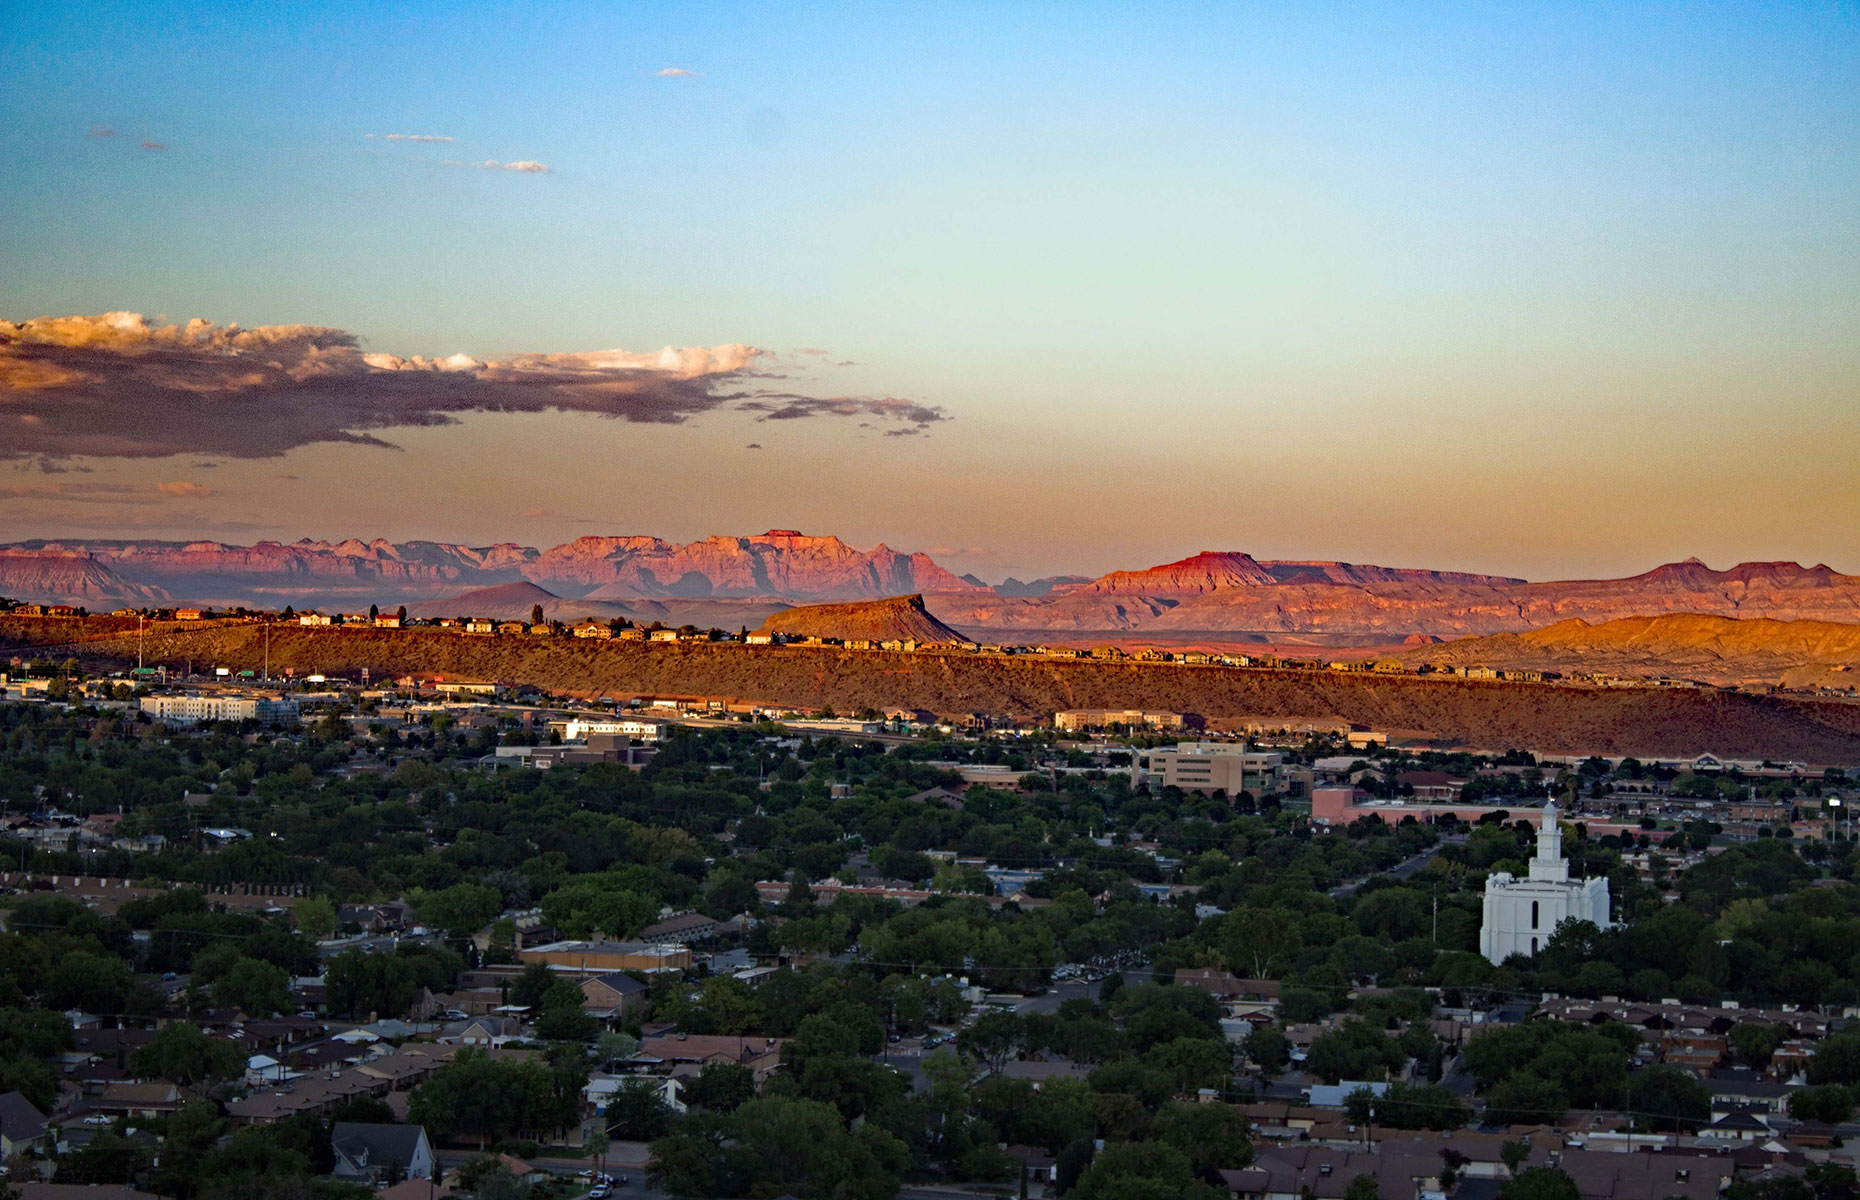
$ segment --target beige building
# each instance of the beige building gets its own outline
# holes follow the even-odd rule
[[[1257,797],[1284,793],[1287,781],[1284,755],[1278,752],[1250,751],[1240,744],[1212,742],[1181,742],[1173,749],[1157,749],[1138,756],[1133,767],[1133,785],[1141,785],[1146,769],[1148,786],[1155,792],[1169,786],[1204,793],[1222,792],[1234,798],[1245,792]]]
[[[1176,730],[1184,727],[1184,714],[1157,710],[1067,710],[1056,713],[1054,719],[1055,728],[1062,731],[1078,731],[1102,729],[1114,727]]]

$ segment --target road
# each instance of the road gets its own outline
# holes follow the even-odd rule
[[[1328,894],[1341,899],[1350,895],[1371,878],[1387,877],[1398,879],[1407,879],[1424,867],[1439,851],[1437,846],[1405,860],[1389,870],[1347,882],[1329,890]],[[1442,846],[1453,840],[1463,841],[1464,839],[1442,839]]]
[[[621,1162],[609,1153],[606,1172],[617,1179],[610,1192],[610,1200],[665,1200],[667,1194],[646,1186],[643,1163]],[[560,1177],[572,1177],[589,1166],[589,1159],[539,1158],[529,1164],[539,1172]],[[435,1153],[436,1162],[446,1171],[452,1171],[479,1155],[476,1151],[442,1150]],[[571,1200],[579,1200],[587,1195],[588,1188],[572,1194]],[[624,1175],[628,1182],[623,1186],[616,1181]]]

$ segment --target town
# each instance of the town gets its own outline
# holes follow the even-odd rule
[[[355,1186],[415,1200],[437,1187],[493,1196],[776,1194],[831,1177],[842,1194],[1119,1195],[1137,1185],[1181,1195],[1514,1197],[1568,1187],[1589,1200],[1845,1193],[1860,1054],[1851,980],[1854,775],[1838,764],[1616,758],[1434,748],[1342,722],[1259,719],[1216,730],[1188,713],[1069,709],[1027,725],[643,696],[595,703],[477,680],[184,678],[153,668],[98,674],[42,660],[15,664],[0,717],[3,1058],[0,1122],[10,1179],[28,1200],[89,1193],[233,1196],[299,1179],[334,1197]]]

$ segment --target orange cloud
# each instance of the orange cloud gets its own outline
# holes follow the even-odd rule
[[[159,492],[174,496],[196,498],[203,498],[213,494],[213,489],[205,485],[189,481],[170,481],[157,484]]]

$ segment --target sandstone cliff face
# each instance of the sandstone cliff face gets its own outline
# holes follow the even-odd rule
[[[886,597],[903,591],[926,590],[962,594],[986,591],[941,568],[924,554],[902,554],[881,545],[867,552],[855,549],[834,536],[808,536],[788,531],[773,531],[755,537],[714,537],[682,545],[655,538],[583,538],[543,553],[525,572],[542,585],[583,591],[594,599],[649,597],[785,598],[803,601]]]
[[[521,567],[537,551],[509,544],[477,548],[422,541],[397,544],[383,540],[304,541],[290,543],[263,541],[247,547],[216,542],[104,541],[26,543],[31,548],[87,554],[129,581],[153,586],[183,599],[212,603],[299,604],[394,601],[455,591],[466,583],[483,585],[520,578]]]
[[[132,583],[122,578],[95,556],[66,549],[27,550],[0,548],[0,596],[38,603],[67,604],[91,608],[107,606],[159,603],[169,598],[161,589]]]
[[[1311,635],[1399,641],[1411,634],[1450,637],[1519,632],[1573,618],[1595,622],[1635,615],[1690,612],[1732,617],[1860,622],[1860,578],[1791,563],[1749,563],[1717,572],[1692,559],[1626,579],[1529,583],[1505,577],[1342,563],[1258,560],[1238,552],[1207,552],[1147,570],[1114,572],[1090,581],[1068,577],[990,588],[950,573],[922,553],[853,548],[837,538],[777,530],[753,537],[713,537],[682,545],[653,537],[587,537],[545,550],[507,544],[473,547],[427,541],[344,540],[255,543],[116,541],[25,542],[10,548],[30,555],[69,552],[93,563],[102,573],[84,582],[67,563],[51,574],[21,566],[0,577],[0,594],[30,600],[160,597],[217,604],[328,606],[432,602],[480,588],[528,580],[568,601],[584,601],[705,624],[695,605],[716,622],[754,621],[781,605],[854,601],[922,592],[930,611],[944,622],[1009,638],[1024,632]]]
[[[931,607],[941,619],[960,626],[1012,630],[1220,632],[1373,635],[1399,641],[1408,635],[1463,636],[1525,631],[1574,617],[1599,622],[1637,614],[1680,613],[1860,622],[1860,578],[1791,563],[1752,563],[1717,572],[1695,561],[1667,566],[1627,579],[1531,583],[1498,577],[1328,564],[1251,563],[1269,578],[1264,582],[1236,556],[1202,555],[1147,572],[1120,572],[1081,587],[1037,599],[932,596]],[[1211,570],[1211,558],[1230,560]]]
[[[867,602],[804,606],[773,614],[759,627],[759,633],[846,639],[863,639],[876,642],[911,639],[921,644],[959,644],[968,642],[965,638],[927,613],[922,595],[909,595]]]

